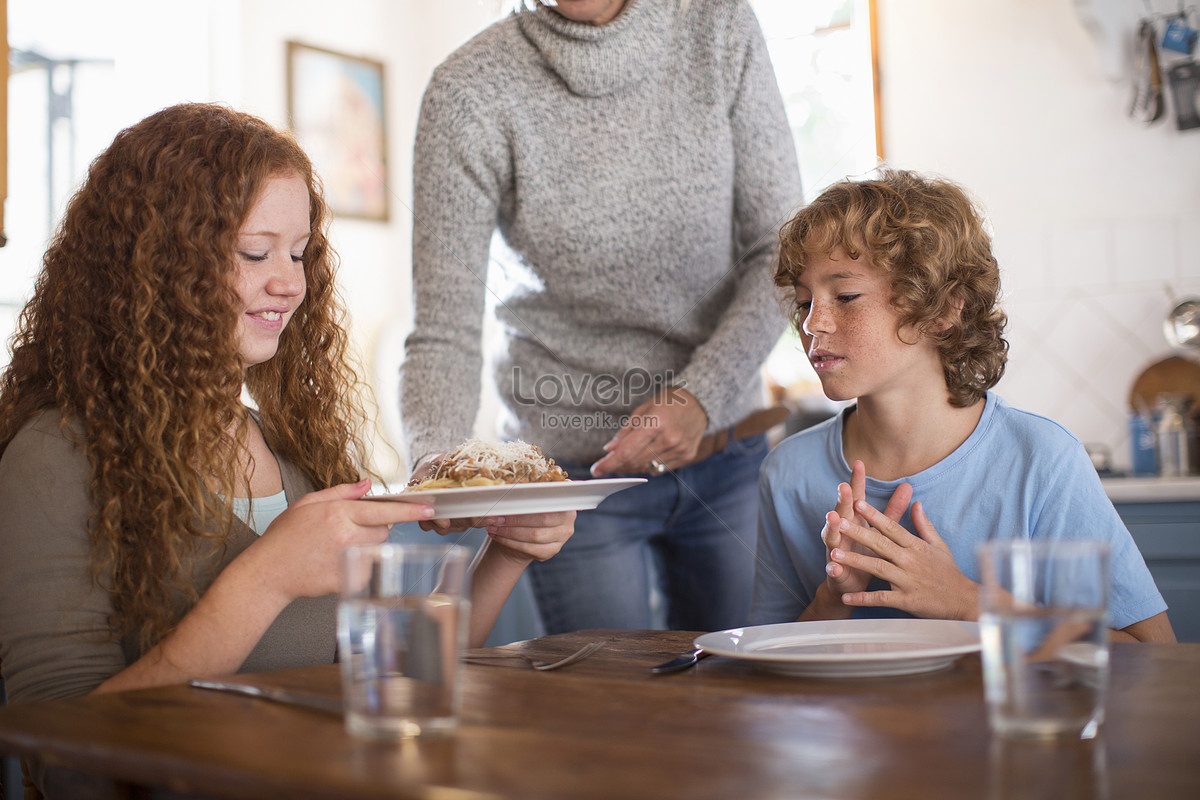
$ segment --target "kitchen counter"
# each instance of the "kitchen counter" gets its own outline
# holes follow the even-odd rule
[[[1110,500],[1114,503],[1176,502],[1200,501],[1200,477],[1172,478],[1141,477],[1102,478],[1101,482]]]
[[[1102,483],[1116,510],[1130,532],[1168,606],[1168,614],[1179,641],[1200,642],[1200,477],[1183,478],[1103,478]]]

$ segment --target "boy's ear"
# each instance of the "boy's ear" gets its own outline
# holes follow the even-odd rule
[[[964,300],[960,296],[956,296],[951,299],[951,307],[949,311],[930,324],[930,330],[936,333],[942,333],[954,326],[960,320],[964,304]]]

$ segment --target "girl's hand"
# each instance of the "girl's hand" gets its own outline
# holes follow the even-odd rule
[[[391,526],[398,523],[431,518],[433,507],[420,504],[361,500],[370,488],[370,481],[365,479],[355,484],[343,484],[307,494],[279,515],[244,555],[254,554],[262,562],[259,566],[264,586],[277,593],[285,603],[299,597],[314,597],[339,592],[338,558],[342,549],[350,545],[377,544],[386,541]]]
[[[508,558],[526,564],[534,560],[544,561],[555,555],[573,534],[576,511],[500,516],[486,519],[487,534],[495,546],[499,546]]]
[[[345,484],[305,495],[278,516],[264,533],[221,571],[196,604],[165,639],[131,665],[102,683],[96,692],[117,691],[183,682],[190,678],[223,675],[236,671],[284,607],[297,598],[327,595],[339,592],[339,554],[345,546],[384,542],[391,524],[431,517],[432,507],[414,504],[361,500],[371,486],[368,480],[353,484]]]
[[[912,534],[887,515],[879,512],[864,501],[858,501],[853,508],[874,528],[853,524],[841,531],[842,536],[870,550],[872,556],[840,547],[831,550],[830,555],[834,563],[846,569],[868,573],[892,584],[890,590],[848,592],[841,597],[844,604],[853,606],[894,608],[923,618],[974,620],[978,618],[978,585],[966,577],[955,562],[952,554],[926,515],[920,502],[913,504],[912,517],[919,536]]]
[[[420,528],[427,531],[434,531],[441,535],[464,531],[471,528],[482,527],[486,524],[486,519],[457,518],[457,519],[440,518],[436,519],[422,519],[419,524]],[[423,457],[417,464],[410,477],[410,484],[414,481],[422,481],[432,477],[435,470],[435,464],[449,453],[433,453]]]
[[[575,511],[517,515],[491,518],[487,525],[488,537],[472,567],[471,596],[471,616],[468,638],[471,647],[482,646],[510,593],[528,564],[535,560],[545,560],[555,555],[574,532]]]

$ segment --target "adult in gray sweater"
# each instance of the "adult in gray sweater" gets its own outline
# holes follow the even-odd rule
[[[652,628],[650,581],[659,581],[671,628],[716,629],[745,623],[752,579],[757,470],[766,449],[762,416],[738,425],[764,404],[759,367],[785,327],[770,279],[779,223],[802,200],[796,154],[761,31],[745,0],[561,0],[515,12],[466,43],[435,70],[423,99],[414,155],[414,287],[416,319],[401,371],[401,406],[410,458],[420,476],[433,458],[470,436],[480,402],[483,316],[490,296],[504,336],[493,360],[493,375],[503,406],[498,435],[536,443],[575,478],[647,474],[650,482],[612,496],[596,510],[579,514],[576,535],[553,561],[529,572],[548,632],[590,627]],[[497,227],[507,248],[495,262],[488,257]],[[444,529],[466,521],[438,521]]]

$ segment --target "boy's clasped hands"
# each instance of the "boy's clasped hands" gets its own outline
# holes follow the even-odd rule
[[[850,483],[840,483],[836,508],[828,513],[821,534],[827,557],[824,602],[815,602],[810,608],[816,618],[849,617],[853,607],[889,607],[923,618],[974,620],[978,615],[978,585],[967,577],[956,564],[953,555],[928,518],[920,501],[911,505],[915,535],[898,523],[910,506],[913,488],[907,483],[900,484],[881,513],[865,500],[866,471],[861,460],[854,463]],[[873,576],[890,583],[890,589],[866,591]]]

